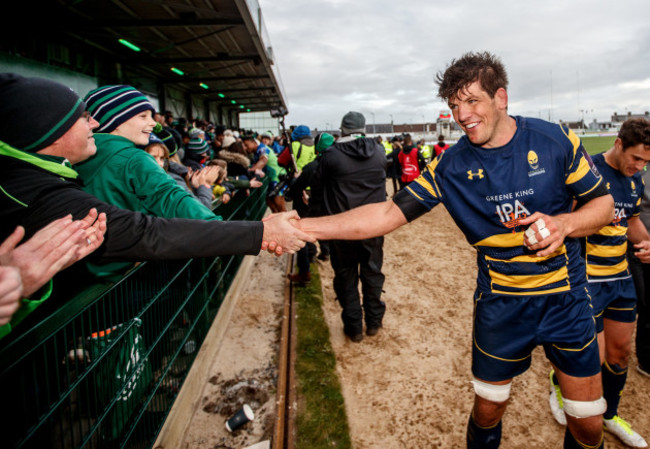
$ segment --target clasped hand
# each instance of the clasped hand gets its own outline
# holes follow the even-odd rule
[[[313,243],[317,240],[293,226],[300,218],[296,211],[290,211],[281,213],[273,214],[263,219],[264,227],[262,249],[279,256],[285,253],[293,254],[304,246],[308,241]]]

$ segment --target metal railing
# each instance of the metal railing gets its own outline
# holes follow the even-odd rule
[[[2,423],[2,447],[29,448],[147,448],[152,446],[242,260],[242,256],[223,257],[142,263],[113,286],[97,285],[72,299],[34,326],[26,330],[16,329],[19,334],[0,342],[0,383],[5,411]],[[250,197],[242,198],[237,195],[227,205],[219,205],[215,212],[228,220],[260,220],[266,211],[266,183],[262,188],[251,190]]]

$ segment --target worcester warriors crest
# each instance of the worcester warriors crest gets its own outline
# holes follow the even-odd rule
[[[529,177],[540,175],[545,173],[545,169],[540,167],[540,163],[539,158],[536,152],[530,149],[527,154],[527,161],[529,165],[530,169],[528,172]]]
[[[531,169],[536,170],[537,170],[539,166],[539,162],[538,155],[532,150],[531,149],[528,153],[527,157],[529,165],[530,165]]]

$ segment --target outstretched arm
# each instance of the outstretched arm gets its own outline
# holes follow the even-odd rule
[[[304,218],[295,223],[295,226],[319,240],[360,240],[385,235],[407,223],[407,219],[399,208],[392,200],[383,202],[364,205],[340,214],[316,218]]]
[[[582,237],[592,234],[613,220],[614,212],[614,204],[613,197],[608,194],[590,200],[578,209],[569,213],[551,216],[538,212],[533,213],[530,217],[520,220],[520,225],[531,225],[525,236],[524,243],[529,249],[537,251],[537,256],[543,257],[553,253],[556,249],[562,245],[566,237]]]

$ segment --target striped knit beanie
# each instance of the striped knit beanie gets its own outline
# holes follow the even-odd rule
[[[178,146],[173,136],[169,131],[165,129],[159,124],[160,123],[156,124],[150,137],[150,144],[151,142],[151,136],[156,136],[158,140],[166,146],[169,152],[170,157],[176,154],[178,150]]]
[[[170,132],[166,130],[162,130],[158,136],[166,146],[168,148],[170,157],[176,154],[178,150],[178,146],[173,136]]]
[[[100,87],[89,92],[84,99],[87,105],[87,109],[95,120],[99,122],[100,126],[94,131],[98,133],[110,133],[123,123],[142,112],[149,110],[153,113],[155,113],[153,106],[146,96],[131,86],[125,85],[113,85]]]
[[[186,150],[191,153],[196,154],[201,154],[209,150],[209,146],[205,140],[200,138],[195,138],[190,140],[186,146]]]
[[[0,73],[0,140],[13,147],[22,151],[35,152],[47,147],[64,135],[77,121],[82,115],[85,110],[86,105],[73,90],[62,84],[42,78],[26,78],[13,73]]]

